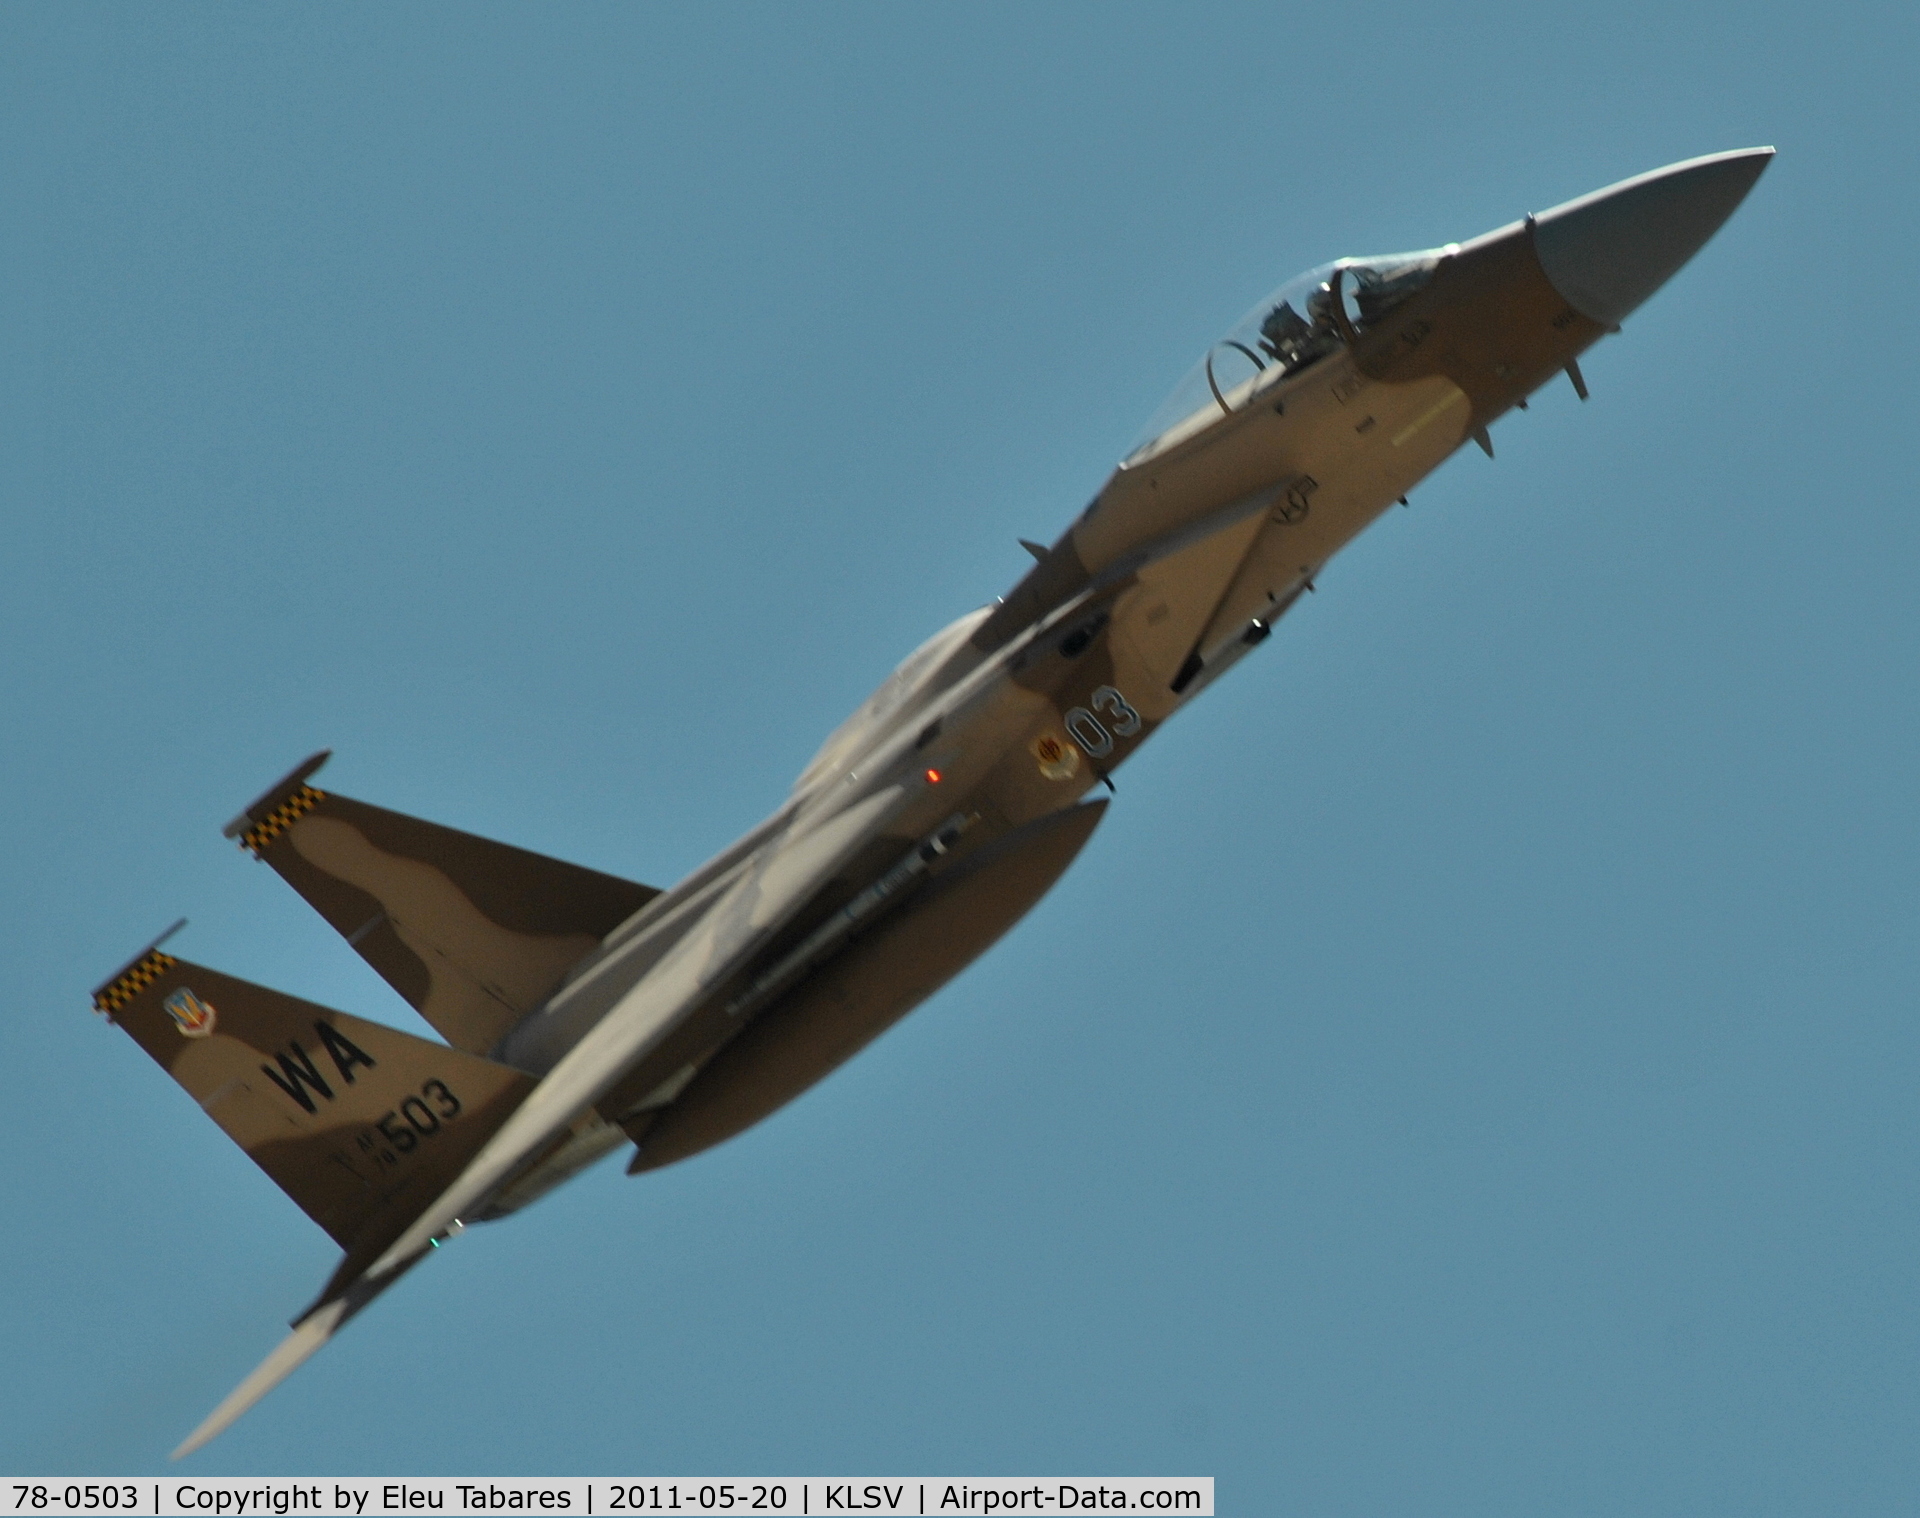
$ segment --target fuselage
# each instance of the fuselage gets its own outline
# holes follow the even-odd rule
[[[1492,454],[1489,425],[1563,370],[1584,399],[1578,356],[1662,285],[1733,212],[1772,155],[1764,148],[1678,163],[1441,250],[1324,264],[1281,287],[1205,354],[1087,507],[1004,598],[950,624],[915,651],[826,742],[773,815],[664,892],[320,791],[305,782],[328,756],[315,754],[237,817],[228,832],[284,876],[448,1041],[437,1045],[174,959],[155,943],[95,993],[95,1005],[127,1030],[346,1250],[339,1267],[287,1340],[200,1425],[177,1454],[216,1436],[428,1251],[467,1224],[516,1210],[618,1146],[634,1145],[630,1173],[670,1164],[735,1135],[799,1095],[965,967],[1040,900],[1080,852],[1107,809],[1097,790],[1176,712],[1260,643],[1335,555],[1470,438]],[[311,1038],[333,1063],[336,1089],[300,1040]]]
[[[1489,450],[1488,426],[1564,370],[1584,392],[1576,360],[1625,314],[1555,283],[1547,265],[1578,266],[1559,282],[1576,285],[1594,257],[1556,211],[1441,250],[1329,264],[1287,284],[1214,348],[1082,514],[1006,596],[929,638],[829,739],[776,814],[621,926],[544,1005],[503,1038],[495,1056],[538,1074],[554,1070],[723,905],[798,840],[859,816],[831,870],[758,923],[761,939],[634,1044],[571,1127],[489,1201],[484,1216],[510,1210],[629,1138],[640,1146],[634,1170],[665,1164],[735,1133],[804,1089],[928,993],[927,944],[908,932],[875,949],[874,936],[887,920],[933,910],[942,877],[981,857],[1008,874],[1008,906],[1024,913],[1038,897],[1017,841],[1100,786],[1173,714],[1260,642],[1339,550],[1471,438]],[[988,946],[1012,919],[1003,909],[941,962],[942,980]],[[863,959],[836,1011],[815,983],[845,956]],[[808,1019],[838,1026],[837,1037],[807,1037]],[[752,1026],[751,1055],[724,1052]]]

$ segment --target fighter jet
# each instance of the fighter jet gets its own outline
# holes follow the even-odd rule
[[[959,618],[915,650],[829,738],[772,815],[669,890],[638,884],[353,800],[311,783],[328,754],[316,754],[262,794],[226,830],[294,887],[446,1041],[423,1039],[176,958],[156,941],[94,993],[94,1008],[127,1031],[345,1252],[338,1267],[277,1349],[174,1451],[184,1456],[227,1427],[409,1268],[470,1225],[511,1214],[615,1149],[630,1147],[629,1175],[658,1169],[725,1141],[804,1092],[959,972],[1033,907],[1084,848],[1109,803],[1093,793],[1167,720],[1265,639],[1332,556],[1470,439],[1491,454],[1490,424],[1563,372],[1586,399],[1578,357],[1659,289],[1731,216],[1773,155],[1763,147],[1696,158],[1630,179],[1456,245],[1324,263],[1283,285],[1207,351],[1081,514],[1002,599]]]

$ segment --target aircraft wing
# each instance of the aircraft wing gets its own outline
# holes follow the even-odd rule
[[[351,1316],[398,1275],[370,1291],[344,1296],[311,1311],[295,1323],[293,1331],[239,1386],[234,1389],[170,1455],[176,1461],[205,1445],[220,1434],[322,1347]]]
[[[539,1083],[457,1177],[367,1270],[295,1322],[293,1333],[211,1413],[174,1453],[176,1459],[212,1440],[322,1346],[344,1323],[494,1194],[524,1163],[551,1142],[757,949],[855,852],[887,824],[908,798],[904,784],[884,787],[834,813],[803,812],[763,847],[753,864],[704,916]]]

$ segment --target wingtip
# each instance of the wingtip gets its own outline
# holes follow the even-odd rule
[[[228,1428],[328,1341],[348,1313],[349,1301],[341,1297],[305,1317],[260,1365],[233,1390],[169,1456],[175,1462],[198,1450]]]

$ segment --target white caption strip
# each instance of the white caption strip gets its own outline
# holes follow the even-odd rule
[[[566,1518],[622,1518],[629,1514],[763,1514],[789,1518],[841,1513],[870,1515],[1150,1513],[1213,1516],[1214,1478],[915,1478],[364,1478],[73,1479],[44,1477],[0,1477],[0,1518],[79,1514],[135,1515],[139,1518],[282,1518],[313,1513],[331,1518],[388,1518],[392,1515],[543,1514]]]

